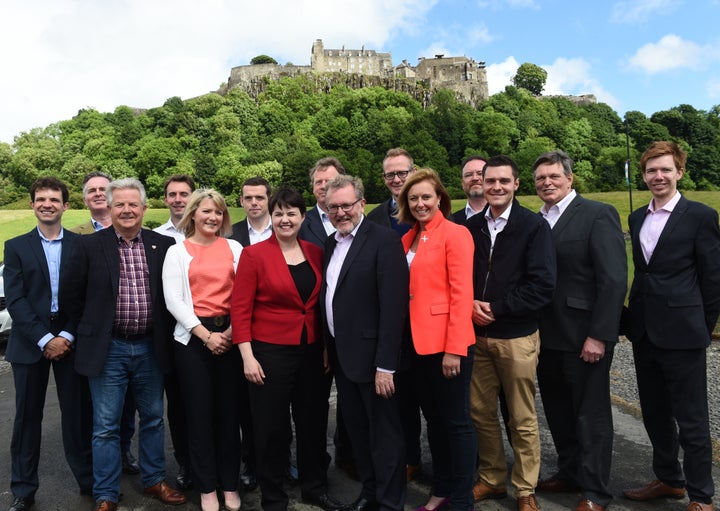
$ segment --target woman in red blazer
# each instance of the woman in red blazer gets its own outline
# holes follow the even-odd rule
[[[473,293],[473,241],[468,229],[447,220],[451,207],[450,198],[436,173],[430,169],[420,169],[407,179],[398,198],[398,216],[400,221],[413,224],[413,228],[402,238],[410,270],[410,293],[409,312],[411,331],[422,388],[419,392],[423,413],[426,419],[433,466],[433,491],[427,503],[416,511],[438,510],[448,505],[455,511],[466,511],[473,508],[472,488],[475,469],[476,438],[469,413],[469,388],[472,369],[472,348],[476,342],[472,321]]]
[[[293,189],[281,188],[269,200],[273,234],[268,240],[244,248],[239,262],[231,303],[231,314],[233,343],[238,344],[242,356],[245,376],[250,384],[248,389],[253,423],[258,476],[263,509],[275,511],[287,509],[288,497],[282,487],[287,466],[287,442],[291,406],[296,427],[297,458],[302,497],[312,503],[326,499],[324,457],[326,450],[326,435],[322,419],[327,403],[323,401],[325,383],[319,302],[322,272],[322,250],[314,244],[297,239],[297,235],[305,215],[305,205],[301,194]]]

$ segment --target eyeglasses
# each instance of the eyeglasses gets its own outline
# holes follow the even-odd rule
[[[361,199],[357,199],[357,200],[350,204],[334,205],[327,205],[328,213],[332,215],[336,215],[340,209],[341,210],[346,213],[349,213],[353,208]]]
[[[384,173],[383,176],[386,181],[391,181],[395,179],[397,177],[401,179],[405,179],[412,170],[411,168],[411,170],[407,170],[399,171]]]

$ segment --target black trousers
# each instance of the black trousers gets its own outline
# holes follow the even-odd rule
[[[633,344],[633,349],[643,421],[653,447],[653,470],[660,481],[675,487],[686,487],[690,500],[710,503],[714,494],[714,486],[712,476],[712,448],[709,426],[707,395],[706,349],[676,350],[659,349],[646,338]],[[682,469],[678,459],[679,446],[684,450]]]
[[[41,445],[43,411],[51,365],[53,369],[61,415],[61,424],[63,445],[66,460],[80,488],[84,490],[92,490],[93,482],[91,439],[92,431],[92,409],[87,379],[74,371],[74,352],[59,361],[50,361],[44,358],[33,364],[12,364],[13,376],[15,387],[15,403],[16,407],[11,444],[11,490],[15,497],[33,498],[39,486],[38,469]]]
[[[185,404],[190,457],[196,488],[203,493],[209,493],[219,488],[224,491],[235,491],[238,487],[241,442],[240,437],[240,418],[237,404],[240,398],[241,357],[237,348],[233,347],[223,355],[213,355],[196,336],[192,336],[187,346],[174,342],[175,363]]]
[[[558,457],[558,476],[567,481],[578,485],[582,490],[583,497],[606,507],[612,499],[608,486],[610,474],[613,442],[613,424],[609,385],[610,381],[609,374],[615,346],[608,343],[604,357],[594,364],[587,363],[580,358],[578,352],[568,352],[543,348],[540,352],[537,373],[539,387],[545,413]]]
[[[262,496],[261,501],[264,511],[286,511],[289,498],[283,488],[284,477],[288,462],[287,451],[291,409],[296,431],[296,456],[302,496],[316,496],[325,492],[325,473],[326,431],[323,427],[325,410],[327,403],[324,390],[325,380],[321,342],[308,345],[279,345],[252,340],[253,354],[262,367],[265,374],[264,385],[249,384],[248,389],[253,423],[257,473]]]

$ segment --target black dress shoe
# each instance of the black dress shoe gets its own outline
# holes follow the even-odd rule
[[[24,497],[15,497],[12,505],[8,511],[25,511],[30,510],[34,502],[34,498]]]
[[[326,493],[318,495],[303,494],[302,497],[303,502],[322,508],[325,511],[341,511],[345,509],[344,505],[336,501]]]
[[[139,474],[140,470],[137,461],[134,457],[129,451],[122,454],[122,472],[126,474],[133,475]]]
[[[186,464],[187,465],[179,465],[178,472],[176,478],[176,484],[179,489],[184,490],[188,490],[192,488],[194,483],[192,475],[192,471],[190,466]]]
[[[253,469],[246,465],[240,475],[240,480],[241,486],[245,492],[251,492],[255,490],[258,485],[256,476]]]
[[[363,497],[360,497],[352,503],[343,508],[343,511],[376,511],[378,508],[377,503],[369,500]]]

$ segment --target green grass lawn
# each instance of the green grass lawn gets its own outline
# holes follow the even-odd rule
[[[31,209],[20,210],[16,209],[0,210],[0,260],[3,259],[5,241],[20,234],[27,232],[36,225],[36,220]],[[627,192],[609,192],[584,194],[588,198],[613,205],[619,212],[623,228],[627,231],[627,218],[630,212],[630,206]],[[690,199],[702,202],[720,211],[720,192],[687,192],[686,196]],[[63,225],[67,227],[73,227],[88,220],[89,216],[87,210],[68,210],[63,217]],[[144,220],[160,224],[166,222],[169,214],[166,209],[148,209]],[[651,196],[649,191],[633,191],[633,207],[637,208],[648,203]],[[541,203],[540,198],[534,196],[519,196],[518,199],[522,205],[533,210],[539,210]],[[230,208],[231,219],[234,223],[245,217],[244,211],[240,208]],[[453,200],[453,211],[464,207],[465,200]],[[366,213],[373,209],[376,205],[367,205]]]

